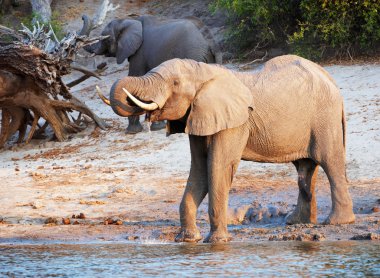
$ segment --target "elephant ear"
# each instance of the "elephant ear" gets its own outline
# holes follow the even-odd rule
[[[119,35],[117,39],[117,48],[116,55],[117,63],[120,64],[124,62],[124,60],[133,55],[140,47],[143,41],[143,35],[142,22],[135,20],[124,20],[122,24],[121,29]]]
[[[225,77],[217,77],[205,83],[197,93],[195,98],[191,106],[191,110],[187,122],[185,132],[192,135],[205,136],[214,134],[222,130],[237,127],[243,124],[248,120],[249,114],[249,107],[253,108],[252,99],[253,99],[252,94],[248,88],[239,80],[231,74],[227,81]]]

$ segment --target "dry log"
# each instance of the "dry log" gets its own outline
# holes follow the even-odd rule
[[[49,123],[56,137],[60,141],[67,139],[69,134],[78,132],[84,129],[82,117],[85,115],[92,119],[102,130],[106,127],[105,123],[90,110],[86,105],[71,94],[69,87],[62,81],[62,76],[70,73],[72,69],[79,70],[85,74],[87,80],[90,76],[100,78],[97,74],[85,69],[71,66],[77,50],[99,38],[87,38],[73,33],[69,34],[60,42],[56,39],[51,30],[47,32],[42,25],[37,24],[32,31],[24,27],[23,35],[8,28],[0,28],[0,34],[10,36],[15,40],[11,42],[0,43],[0,102],[1,118],[0,149],[18,130],[19,134],[18,142],[28,143],[32,138],[34,134],[41,134]],[[75,111],[79,112],[78,119],[74,119],[70,114]],[[38,124],[40,118],[45,119],[45,123],[41,128]],[[25,136],[29,126],[29,134]],[[73,85],[78,84],[80,80]]]
[[[66,85],[70,88],[73,87],[86,80],[92,76],[93,75],[87,74],[84,75],[77,79],[72,81]],[[99,64],[96,69],[95,72],[96,75],[92,77],[100,78],[99,75],[107,69],[107,64],[103,62],[104,63]]]

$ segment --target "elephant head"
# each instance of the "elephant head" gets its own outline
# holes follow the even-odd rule
[[[102,99],[111,106],[115,113],[124,117],[146,113],[151,121],[168,120],[169,125],[176,128],[168,133],[186,132],[193,135],[204,136],[214,134],[221,130],[236,127],[246,122],[249,115],[249,107],[252,107],[252,95],[249,89],[236,77],[234,73],[216,65],[211,65],[191,60],[172,59],[163,63],[141,77],[126,77],[113,83],[110,94],[110,100],[106,99],[99,90]]]
[[[142,25],[140,21],[128,19],[116,19],[107,24],[101,33],[102,36],[108,36],[107,38],[85,47],[85,50],[96,55],[104,55],[114,57],[116,57],[118,65],[119,64],[123,63],[125,59],[131,56],[138,50],[141,45],[143,40],[142,33]],[[87,16],[83,16],[83,20],[84,24],[82,29],[79,34],[82,35],[89,35],[91,30],[91,25]]]

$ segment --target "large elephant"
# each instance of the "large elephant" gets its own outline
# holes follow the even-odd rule
[[[292,55],[276,57],[266,63],[258,72],[244,73],[229,70],[221,66],[187,60],[173,59],[158,66],[142,77],[126,77],[114,83],[110,95],[110,104],[115,112],[121,116],[137,115],[148,112],[151,121],[168,120],[171,129],[168,133],[185,132],[189,134],[191,153],[191,168],[187,184],[180,207],[181,232],[176,236],[176,241],[196,242],[202,238],[196,226],[196,210],[208,192],[209,202],[209,214],[211,230],[205,241],[209,242],[228,241],[230,236],[227,230],[227,210],[229,190],[240,160],[275,163],[293,162],[298,173],[299,194],[296,208],[287,219],[287,224],[302,223],[316,223],[317,213],[315,186],[317,178],[318,166],[322,167],[327,175],[331,187],[332,209],[325,223],[330,224],[352,223],[355,219],[351,198],[348,189],[345,171],[345,132],[346,126],[342,96],[330,75],[320,66],[303,58]]]
[[[101,34],[105,36],[110,36],[108,38],[85,48],[89,52],[99,55],[115,56],[118,64],[122,63],[125,59],[129,59],[129,76],[142,76],[150,70],[165,61],[174,58],[187,58],[208,63],[222,63],[221,54],[209,31],[203,23],[198,19],[194,17],[190,17],[182,19],[171,19],[161,20],[153,16],[142,16],[135,19],[120,19],[112,20],[103,30]],[[142,127],[139,121],[139,117],[130,117],[127,132],[133,134],[141,131]],[[90,26],[88,18],[84,17],[84,25],[81,34],[89,34]],[[153,130],[163,128],[163,123],[151,126]]]

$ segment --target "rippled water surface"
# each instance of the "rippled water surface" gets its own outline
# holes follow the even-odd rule
[[[210,276],[286,276],[290,277],[301,276],[313,277],[326,275],[352,277],[365,276],[380,276],[380,242],[338,242],[330,243],[326,242],[318,243],[290,242],[269,242],[267,243],[234,243],[218,245],[199,244],[195,245],[187,244],[84,244],[8,245],[0,245],[0,277],[121,277],[141,275],[150,276],[198,276],[202,274]]]

